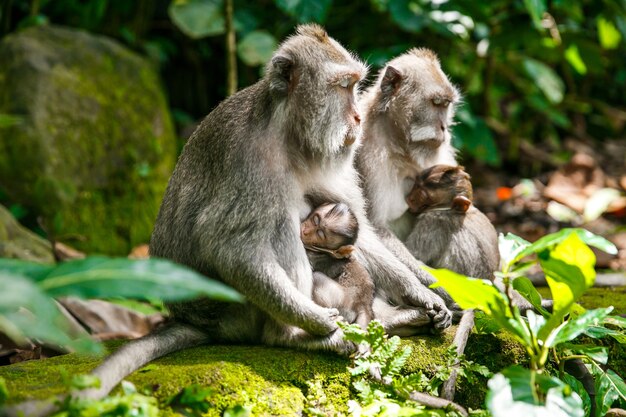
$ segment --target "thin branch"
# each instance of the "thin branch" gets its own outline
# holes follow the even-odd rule
[[[457,348],[457,358],[463,355],[470,333],[474,326],[474,319],[475,315],[473,310],[468,310],[464,312],[456,332],[453,343]],[[459,363],[456,363],[453,367],[449,379],[443,384],[441,394],[442,398],[450,401],[454,400],[456,382],[458,374]]]
[[[233,0],[225,0],[225,18],[226,40],[227,66],[227,96],[234,94],[237,90],[237,68],[236,45],[236,37],[234,25],[234,11]]]

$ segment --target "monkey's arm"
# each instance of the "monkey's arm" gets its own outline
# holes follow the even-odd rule
[[[249,301],[268,314],[276,321],[298,327],[313,335],[326,335],[337,329],[338,310],[321,307],[295,286],[293,282],[304,282],[306,278],[311,283],[311,277],[289,277],[286,272],[271,255],[257,255],[248,257],[242,257],[235,261],[229,263],[228,268],[220,272],[220,276],[224,277],[225,282],[241,292]],[[308,271],[300,270],[299,274],[311,273],[310,266]],[[241,253],[253,253],[245,250]]]
[[[436,329],[441,329],[449,327],[452,320],[452,316],[443,299],[425,286],[423,282],[430,283],[434,282],[434,278],[420,268],[418,263],[409,253],[412,263],[416,266],[415,270],[408,269],[407,262],[403,262],[403,258],[398,257],[391,251],[387,247],[371,227],[363,227],[359,235],[357,246],[361,253],[361,260],[374,280],[376,287],[384,292],[387,297],[397,305],[407,304],[416,307],[424,307],[433,320]],[[414,279],[416,274],[419,279]]]

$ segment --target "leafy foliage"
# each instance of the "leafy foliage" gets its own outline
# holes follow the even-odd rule
[[[204,296],[224,301],[241,302],[243,298],[236,291],[219,282],[210,279],[186,267],[162,259],[135,260],[100,257],[89,257],[85,259],[72,261],[53,265],[45,265],[32,262],[10,259],[0,259],[0,329],[12,339],[19,341],[26,337],[43,340],[79,351],[100,351],[99,345],[87,339],[73,339],[67,322],[56,307],[52,297],[68,296],[105,298],[114,297],[154,298],[170,301],[200,296]],[[28,310],[28,315],[20,309]]]
[[[532,244],[514,235],[500,236],[500,247],[503,269],[498,275],[505,281],[505,292],[501,293],[490,283],[462,276],[446,270],[431,270],[439,282],[432,286],[443,286],[461,307],[480,309],[499,328],[510,332],[526,349],[530,358],[530,370],[511,366],[490,379],[487,405],[494,416],[514,415],[538,415],[544,413],[560,416],[584,416],[590,413],[590,399],[581,384],[572,382],[572,378],[564,376],[565,362],[574,359],[583,360],[591,370],[596,382],[596,407],[603,416],[615,400],[626,400],[626,385],[621,377],[611,370],[599,366],[607,363],[608,353],[606,347],[589,344],[577,344],[571,342],[583,333],[592,338],[612,337],[620,343],[624,343],[626,319],[610,316],[613,307],[586,310],[575,303],[595,280],[595,256],[587,245],[593,245],[614,254],[615,248],[610,242],[581,229],[565,229],[559,232],[546,236]],[[549,312],[543,308],[537,291],[523,274],[532,264],[539,264],[544,272],[553,297],[553,310]],[[507,296],[510,285],[517,290],[536,307],[540,314],[528,311],[525,318]],[[546,364],[550,353],[559,369],[559,377],[548,375]],[[489,328],[482,318],[478,322],[482,328]]]

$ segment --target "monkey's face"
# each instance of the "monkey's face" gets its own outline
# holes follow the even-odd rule
[[[288,40],[281,47],[268,68],[271,89],[283,104],[278,110],[284,118],[287,136],[309,154],[329,158],[352,148],[359,143],[361,132],[361,116],[356,104],[357,84],[366,74],[366,67],[349,53],[337,42],[320,29],[308,28],[303,36]]]
[[[337,204],[325,204],[315,209],[301,224],[301,239],[305,246],[319,249],[336,250],[345,245],[352,245],[356,239],[358,228],[356,221],[353,214],[345,204],[339,203]]]
[[[395,73],[387,77],[387,85],[384,77],[381,84],[382,93],[394,96],[388,102],[388,111],[391,117],[397,124],[399,140],[404,140],[406,145],[411,149],[435,149],[445,143],[450,143],[450,128],[453,121],[455,104],[459,101],[459,94],[443,72],[435,54],[428,50],[420,49],[414,49],[408,53],[391,61],[389,65]]]
[[[469,175],[463,169],[463,167],[442,165],[436,165],[421,172],[417,177],[413,188],[406,199],[410,212],[414,214],[419,214],[434,208],[451,208],[463,213],[467,211],[471,203],[472,193],[472,189]]]

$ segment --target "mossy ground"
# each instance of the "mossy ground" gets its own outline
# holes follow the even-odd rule
[[[352,394],[348,370],[349,360],[330,353],[307,352],[290,349],[255,346],[205,346],[175,353],[154,362],[127,378],[140,389],[154,390],[154,395],[162,401],[192,384],[208,386],[216,391],[211,401],[214,407],[208,415],[221,415],[226,408],[238,405],[252,405],[254,415],[300,415],[307,405],[310,383],[318,383],[326,397],[325,408],[328,415],[347,412],[347,402]],[[0,376],[6,380],[12,404],[29,399],[42,399],[65,391],[62,380],[62,374],[71,375],[90,372],[102,358],[72,354],[43,360],[26,362],[0,368]],[[513,364],[527,364],[527,357],[523,348],[508,335],[502,333],[497,335],[471,334],[465,353],[468,359],[488,367],[493,373]],[[439,335],[429,335],[403,339],[403,344],[411,346],[413,351],[402,373],[422,371],[431,376],[435,366],[444,364],[444,352],[453,340],[455,327]],[[456,400],[463,405],[474,408],[484,407],[487,380],[483,377],[479,384],[468,385],[465,381],[458,381]],[[593,288],[583,300],[587,308],[606,306],[613,296],[618,311],[624,311],[624,303],[619,296],[625,289]],[[610,366],[622,376],[626,373],[624,349],[618,344],[606,341],[610,348]],[[114,349],[121,343],[108,343],[107,348]]]

